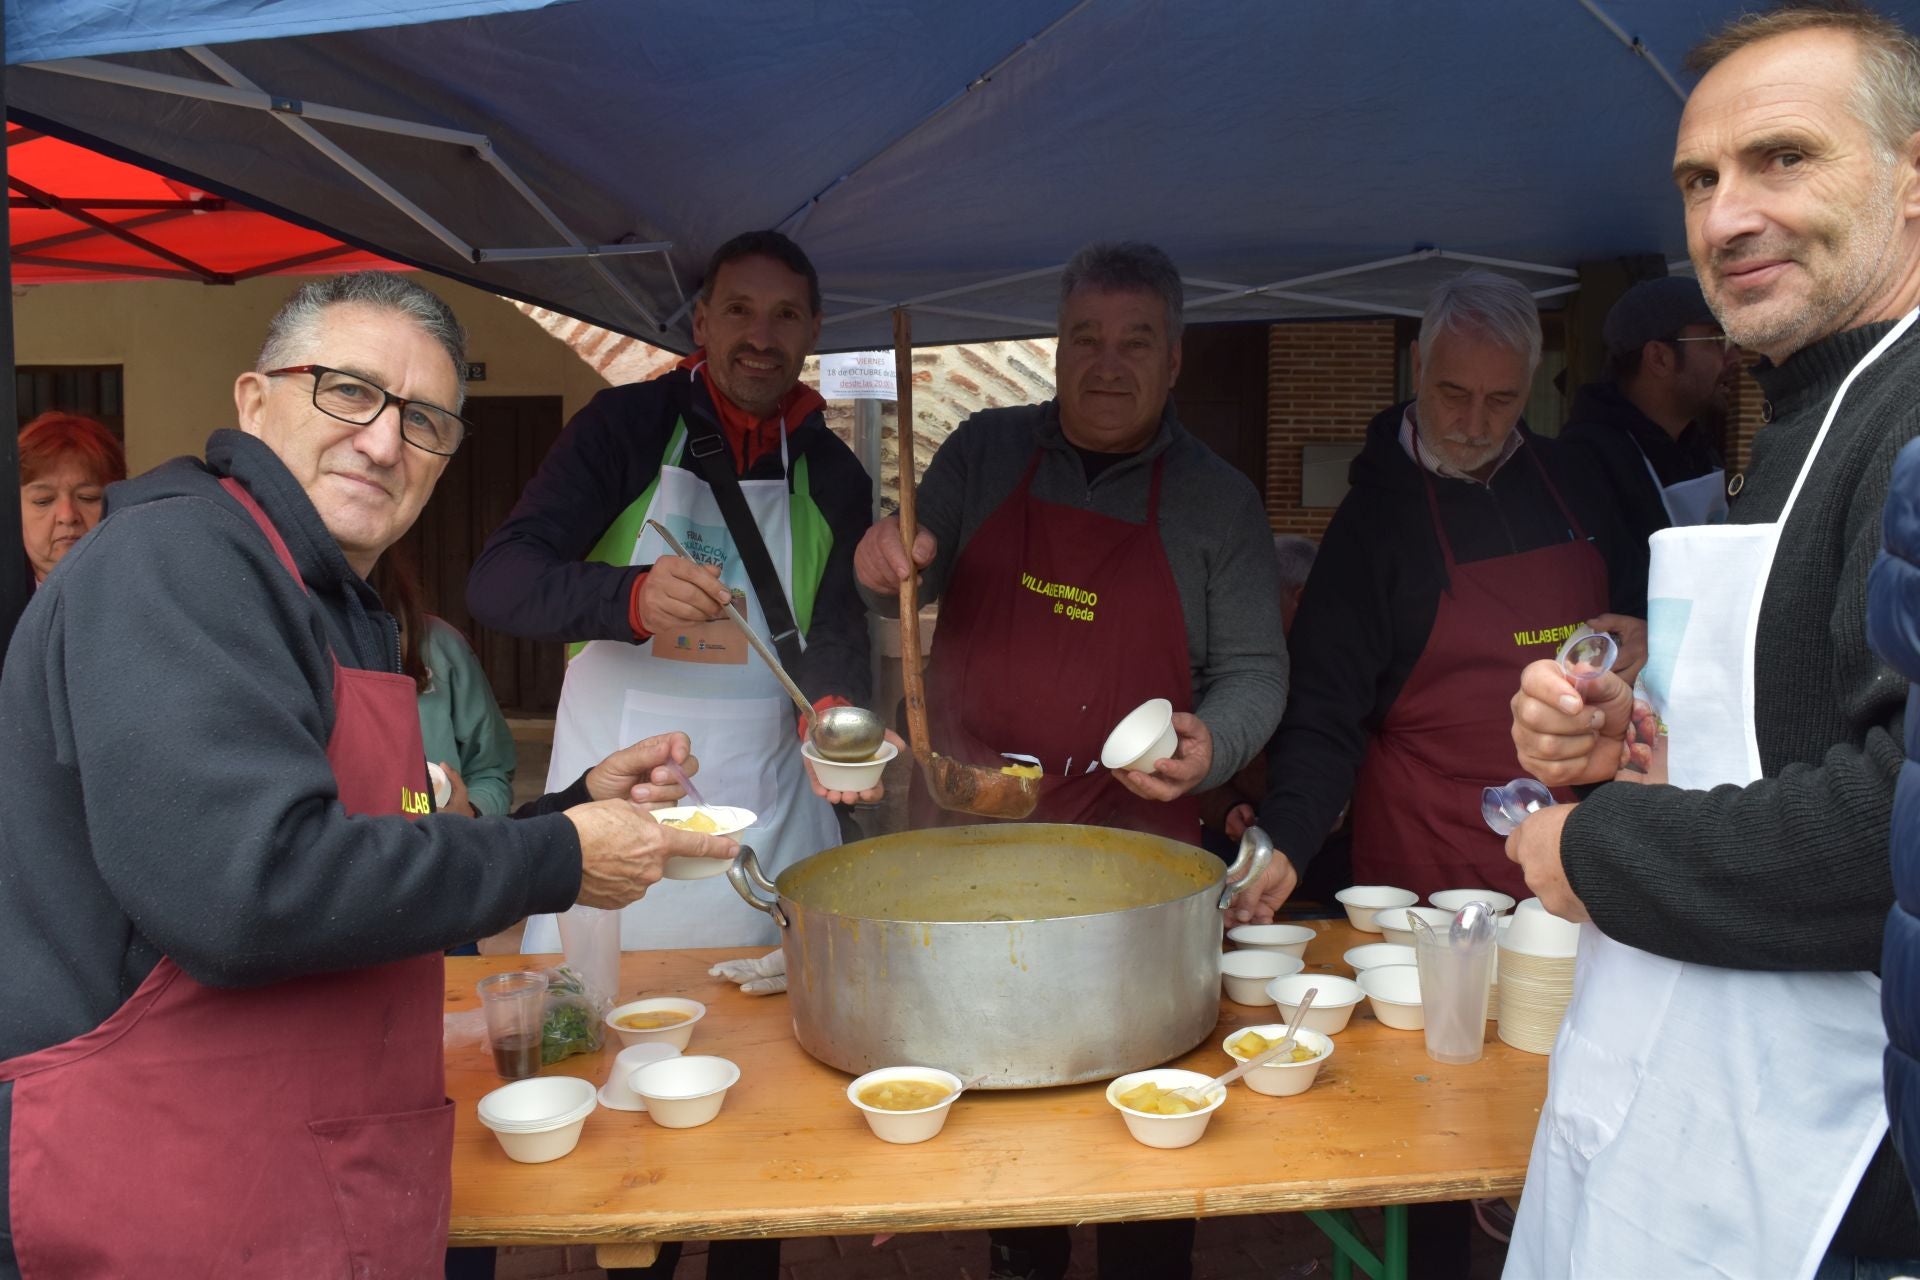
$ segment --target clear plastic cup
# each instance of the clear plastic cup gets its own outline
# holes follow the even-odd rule
[[[537,971],[514,971],[491,975],[476,984],[488,1027],[488,1036],[497,1074],[505,1079],[515,1080],[535,1075],[541,1067],[541,1046],[544,1008],[548,982],[547,974]]]
[[[1468,903],[1450,926],[1429,927],[1424,919],[1412,921],[1427,1053],[1435,1060],[1446,1064],[1468,1064],[1478,1061],[1484,1053],[1490,980],[1498,931],[1490,905]],[[1468,912],[1484,912],[1484,927],[1474,930],[1460,927]]]

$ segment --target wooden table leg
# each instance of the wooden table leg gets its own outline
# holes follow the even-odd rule
[[[659,1257],[661,1245],[656,1241],[614,1244],[603,1244],[596,1246],[596,1262],[602,1268],[638,1268],[652,1265]]]

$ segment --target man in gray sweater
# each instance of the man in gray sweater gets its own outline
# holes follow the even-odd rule
[[[1085,247],[1062,273],[1055,399],[1039,405],[983,411],[963,422],[930,462],[918,494],[920,526],[912,560],[922,571],[922,597],[943,602],[927,678],[934,750],[968,763],[1001,767],[1004,753],[1037,759],[1044,771],[1037,821],[1079,822],[1156,831],[1193,843],[1199,837],[1195,793],[1223,782],[1259,750],[1285,706],[1287,668],[1270,534],[1255,486],[1182,427],[1169,397],[1180,367],[1181,283],[1171,260],[1150,245],[1124,244]],[[1101,770],[1098,757],[1107,735],[1126,713],[1151,697],[1173,702],[1178,750],[1150,772]],[[871,528],[855,554],[856,575],[872,608],[896,616],[898,585],[909,568],[895,518]],[[916,822],[940,822],[923,787],[914,787]]]
[[[1285,708],[1287,668],[1271,537],[1255,486],[1181,427],[1169,397],[1180,367],[1181,283],[1172,261],[1151,245],[1089,245],[1068,264],[1061,281],[1055,402],[974,414],[942,445],[925,473],[912,563],[923,571],[923,595],[943,602],[927,675],[932,747],[966,763],[1001,767],[1004,753],[1038,760],[1043,771],[1036,821],[1073,822],[1156,832],[1194,844],[1200,839],[1196,793],[1226,781],[1262,747]],[[1191,1224],[1103,1225],[1100,1274],[1177,1278],[1189,1268]],[[1172,702],[1178,749],[1150,771],[1104,770],[1098,760],[1106,736],[1128,711],[1154,697]],[[892,615],[908,564],[896,519],[874,525],[855,552],[855,572],[872,608]],[[1058,1275],[1067,1263],[1065,1229],[996,1234],[993,1274]],[[946,821],[918,783],[911,798],[916,826]]]
[[[1866,645],[1866,591],[1894,458],[1920,422],[1920,43],[1889,21],[1839,5],[1806,5],[1739,19],[1689,59],[1701,79],[1683,112],[1673,164],[1697,276],[1728,337],[1767,358],[1755,371],[1767,410],[1722,527],[1664,529],[1652,538],[1645,707],[1610,673],[1577,691],[1549,662],[1528,666],[1512,706],[1520,765],[1551,785],[1603,783],[1580,803],[1543,809],[1516,829],[1506,848],[1547,910],[1583,925],[1574,997],[1558,1039],[1506,1275],[1895,1275],[1920,1271],[1920,1224],[1886,1132],[1879,1068],[1885,1042],[1874,975],[1893,889],[1886,851],[1902,746],[1905,687]],[[1616,780],[1630,719],[1654,748],[1646,781]]]

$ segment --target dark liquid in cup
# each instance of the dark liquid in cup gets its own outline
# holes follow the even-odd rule
[[[491,1042],[497,1075],[510,1080],[525,1078],[537,1073],[541,1065],[541,1044],[538,1036],[520,1034],[505,1037]]]

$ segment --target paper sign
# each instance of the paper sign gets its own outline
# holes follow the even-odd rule
[[[871,351],[821,356],[819,360],[820,393],[827,400],[863,399],[896,400],[895,359],[892,351]]]

